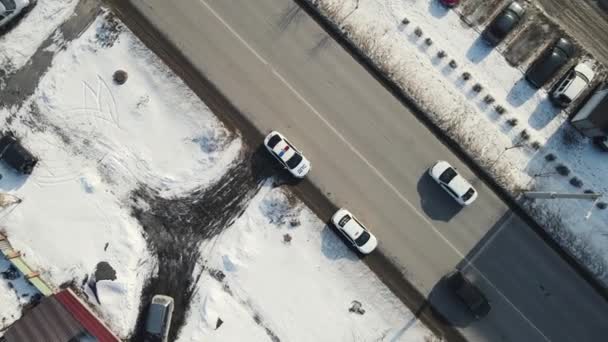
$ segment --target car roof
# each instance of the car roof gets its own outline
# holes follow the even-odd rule
[[[588,85],[588,81],[580,75],[576,74],[569,86],[567,86],[565,90],[564,88],[563,94],[571,100],[574,100]]]
[[[283,139],[280,141],[274,146],[273,151],[282,161],[287,162],[296,152],[294,148],[287,143],[285,139]]]
[[[146,331],[153,334],[161,334],[164,324],[165,315],[167,315],[167,311],[168,309],[166,305],[156,303],[152,303],[149,307],[148,314],[146,320]]]
[[[350,216],[351,218],[344,226],[339,228],[347,234],[350,238],[354,240],[358,238],[362,234],[365,229],[351,213],[344,209],[343,209],[338,212],[341,215],[337,219],[338,221],[342,219],[342,217],[346,216]]]
[[[472,187],[467,180],[463,178],[460,174],[457,173],[457,174],[448,184],[451,189],[460,197],[463,195]]]

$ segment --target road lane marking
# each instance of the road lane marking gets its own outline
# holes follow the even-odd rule
[[[269,68],[276,77],[304,104],[344,143],[348,146],[348,148],[360,158],[395,194],[399,199],[413,210],[415,214],[428,224],[435,233],[438,236],[459,256],[465,261],[467,266],[475,270],[531,327],[533,327],[545,340],[550,342],[550,339],[539,329],[488,279],[459,250],[422,214],[417,209],[376,167],[370,162],[323,116],[317,111],[315,107],[306,100],[290,83],[241,36],[204,0],[199,0],[216,19],[220,21],[224,26],[228,30],[260,61]],[[487,243],[480,250],[486,249]],[[493,241],[490,238],[488,242]]]

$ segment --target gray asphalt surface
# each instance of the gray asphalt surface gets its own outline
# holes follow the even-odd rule
[[[303,150],[314,165],[309,178],[335,205],[347,207],[369,226],[379,239],[381,252],[394,262],[410,283],[425,295],[470,341],[598,341],[607,335],[608,304],[586,282],[515,215],[412,114],[344,51],[312,20],[289,0],[227,1],[219,0],[187,0],[172,2],[161,0],[131,0],[141,13],[207,78],[219,89],[258,131],[265,132],[274,129],[281,131]],[[444,287],[440,278],[455,267],[460,267],[482,288],[492,302],[493,310],[482,320],[474,321]],[[426,169],[437,159],[448,160],[473,182],[481,194],[473,206],[461,209],[426,176]],[[383,267],[373,255],[367,262],[382,276]],[[159,51],[166,59],[173,52]],[[314,208],[326,219],[324,209]]]

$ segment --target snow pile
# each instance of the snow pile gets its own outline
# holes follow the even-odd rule
[[[516,195],[519,189],[533,189],[538,191],[581,192],[585,190],[601,193],[608,193],[608,183],[602,176],[608,168],[608,159],[568,125],[566,113],[559,113],[550,103],[544,90],[535,91],[526,83],[520,70],[509,66],[498,50],[487,47],[480,41],[478,33],[465,25],[454,11],[449,11],[434,0],[380,0],[368,1],[346,0],[318,0],[318,5],[326,15],[345,30],[351,39],[388,74],[429,114],[430,118],[491,173],[500,184]],[[552,200],[527,204],[528,209],[563,245],[603,281],[608,284],[608,210],[596,209],[590,201]],[[550,162],[549,153],[557,158]],[[498,105],[506,111],[499,114]],[[569,171],[559,173],[565,166]],[[592,217],[586,219],[589,209]]]
[[[18,24],[8,32],[0,37],[0,57],[1,67],[5,73],[10,73],[24,66],[42,43],[52,34],[54,30],[73,14],[75,8],[79,0],[39,0],[36,4],[23,18]]]
[[[151,274],[154,263],[145,243],[141,226],[131,215],[128,194],[141,183],[168,195],[206,185],[220,176],[225,168],[240,154],[241,140],[223,127],[206,106],[154,55],[131,33],[122,27],[108,44],[107,35],[98,35],[108,24],[101,16],[80,38],[70,43],[65,50],[57,53],[49,70],[40,80],[37,91],[18,108],[1,109],[0,115],[28,149],[41,159],[31,176],[21,176],[1,165],[0,189],[24,200],[4,216],[2,224],[15,248],[25,253],[27,261],[55,286],[68,282],[78,285],[86,283],[102,260],[115,269],[117,280],[98,282],[99,310],[118,335],[127,336],[136,323],[142,286],[146,276]],[[124,85],[114,84],[112,76],[117,69],[128,71],[128,79]]]
[[[244,214],[218,238],[203,244],[200,252],[206,259],[204,263],[205,272],[199,281],[197,294],[191,306],[190,315],[178,341],[235,341],[239,340],[256,341],[280,340],[285,341],[416,341],[432,340],[432,334],[413,315],[348,248],[332,229],[319,220],[310,210],[282,189],[272,187],[270,180],[253,199]],[[361,304],[361,314],[348,310]]]

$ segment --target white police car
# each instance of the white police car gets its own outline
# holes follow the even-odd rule
[[[276,131],[273,131],[267,135],[264,141],[264,145],[273,156],[294,176],[298,178],[304,178],[311,169],[311,164],[286,138]]]

